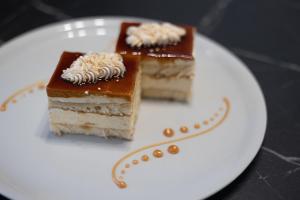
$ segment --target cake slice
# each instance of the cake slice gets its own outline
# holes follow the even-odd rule
[[[130,140],[133,138],[134,131],[140,99],[140,81],[139,58],[134,56],[104,53],[100,54],[95,53],[87,56],[82,53],[74,52],[63,52],[55,71],[47,87],[47,91],[49,106],[50,129],[56,134],[60,135],[64,133],[94,135],[106,137],[113,136]],[[103,65],[100,71],[95,65]],[[122,68],[114,67],[123,64]]]
[[[191,92],[194,73],[195,61],[193,54],[194,48],[194,36],[195,28],[191,26],[177,26],[167,23],[160,24],[156,23],[146,24],[128,22],[124,22],[121,24],[119,37],[116,46],[116,52],[117,52],[123,55],[133,55],[141,57],[142,79],[142,96],[148,98],[153,98],[168,99],[187,102],[191,96]]]

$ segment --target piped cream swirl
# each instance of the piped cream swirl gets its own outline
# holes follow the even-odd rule
[[[94,83],[100,80],[107,80],[113,78],[123,77],[126,70],[125,65],[124,67],[122,56],[116,53],[101,53],[91,52],[87,54],[82,56],[81,56],[72,63],[70,67],[63,71],[61,77],[66,80],[72,82],[73,84]]]
[[[132,26],[128,27],[127,32],[127,34],[126,43],[132,47],[151,46],[158,45],[162,45],[175,44],[181,41],[181,37],[185,35],[187,31],[183,28],[174,25],[169,23],[161,23],[163,24],[155,23],[144,23],[139,26]]]

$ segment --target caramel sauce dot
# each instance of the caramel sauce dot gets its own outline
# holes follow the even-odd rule
[[[119,188],[123,189],[127,187],[127,184],[123,181],[119,181],[118,184],[117,184]]]
[[[174,133],[173,129],[169,128],[166,128],[163,132],[163,134],[167,137],[171,137],[175,134]]]
[[[6,111],[6,106],[1,105],[0,108],[1,113],[2,112]]]
[[[125,174],[127,172],[125,170],[121,170],[121,174]]]
[[[194,126],[195,129],[198,129],[202,126],[198,123],[196,123]]]
[[[179,147],[176,145],[170,145],[168,148],[168,152],[171,154],[177,154],[179,151]]]
[[[181,128],[180,126],[180,131],[183,133],[187,133],[188,132],[188,128],[186,126],[182,126]]]
[[[149,156],[147,155],[143,155],[141,158],[142,161],[148,161],[149,160]]]
[[[43,83],[39,83],[37,87],[39,87],[37,88],[41,90],[45,89],[45,84]]]
[[[136,165],[140,162],[138,160],[134,160],[133,159],[132,164]]]
[[[203,124],[208,125],[209,123],[208,119],[207,121],[206,119],[203,123]]]
[[[130,166],[131,165],[127,163],[126,165],[125,163],[125,168],[129,168]]]
[[[153,152],[153,156],[157,158],[161,158],[163,156],[163,152],[160,150],[154,150]]]

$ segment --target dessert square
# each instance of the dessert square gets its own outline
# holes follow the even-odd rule
[[[133,138],[134,129],[140,100],[140,81],[139,58],[129,55],[122,55],[123,61],[126,71],[123,77],[118,79],[100,80],[93,83],[75,84],[62,78],[62,73],[68,68],[80,57],[85,54],[77,52],[64,52],[61,56],[55,71],[50,80],[47,86],[47,91],[49,106],[50,129],[56,134],[60,135],[64,133],[73,134],[79,134],[94,135],[106,137],[113,136],[130,140]]]
[[[193,54],[194,48],[194,36],[195,28],[191,26],[181,26],[179,27],[185,30],[185,35],[181,37],[180,41],[174,44],[160,45],[148,45],[132,46],[128,44],[128,29],[131,27],[138,27],[142,25],[141,23],[128,22],[124,22],[121,24],[119,37],[116,46],[116,52],[117,52],[123,55],[133,55],[141,57],[142,79],[142,96],[148,98],[152,98],[167,99],[181,101],[187,101],[191,98],[192,81],[193,81],[195,61]]]

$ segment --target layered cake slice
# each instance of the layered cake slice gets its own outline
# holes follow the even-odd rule
[[[122,55],[115,53],[90,53],[86,54],[74,52],[64,52],[61,57],[54,73],[47,87],[47,91],[49,106],[50,127],[53,132],[59,135],[64,133],[94,135],[106,137],[113,136],[126,139],[132,139],[140,100],[140,81],[139,58],[129,55]]]
[[[193,54],[194,46],[194,35],[195,29],[191,26],[176,26],[169,23],[133,23],[125,22],[121,24],[119,37],[116,46],[116,52],[117,52],[123,55],[133,55],[141,57],[142,79],[142,97],[169,99],[181,101],[187,101],[190,99],[194,70],[195,62]]]

